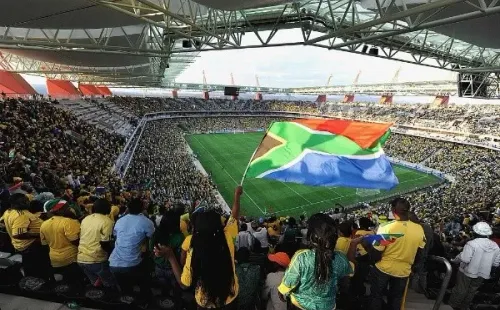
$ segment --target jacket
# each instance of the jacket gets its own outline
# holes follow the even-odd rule
[[[468,242],[461,253],[457,256],[455,260],[460,261],[460,271],[470,278],[478,278],[489,279],[492,267],[496,267],[500,265],[500,247],[494,242],[486,238],[478,238]]]

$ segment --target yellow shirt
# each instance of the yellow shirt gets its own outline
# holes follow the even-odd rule
[[[106,261],[108,259],[108,255],[102,248],[100,244],[101,241],[110,241],[114,223],[108,216],[96,213],[88,216],[82,221],[80,231],[80,240],[78,248],[78,254],[77,259],[78,263],[98,263]]]
[[[114,222],[116,222],[116,220],[120,212],[120,207],[116,205],[112,205],[111,207],[111,211],[109,215],[109,218]]]
[[[25,233],[34,233],[36,234],[40,232],[40,227],[43,222],[40,218],[25,210],[21,211],[19,210],[9,209],[4,213],[3,217],[6,229],[11,239],[12,244],[14,248],[18,251],[22,251],[28,248],[35,240],[35,238],[31,239],[18,239],[14,237],[21,235]]]
[[[226,305],[230,303],[235,300],[238,295],[239,289],[238,281],[235,270],[234,255],[235,257],[235,248],[234,243],[237,236],[238,232],[237,220],[231,217],[228,221],[224,230],[225,235],[226,239],[229,249],[233,266],[234,274],[234,290],[235,294],[232,296],[228,296],[226,301]],[[190,247],[190,242],[192,238],[187,237],[182,245],[182,249],[188,249],[187,253],[186,260],[181,277],[181,281],[183,285],[187,286],[191,286],[192,282],[191,266],[192,250]],[[195,289],[195,297],[198,305],[202,307],[209,308],[214,308],[214,305],[207,304],[206,299],[200,287],[197,286]],[[185,241],[189,238],[189,245]]]
[[[186,238],[189,234],[189,214],[187,213],[181,216],[180,225],[180,230],[184,235]]]
[[[77,261],[78,247],[72,244],[71,242],[79,239],[80,227],[80,223],[76,220],[59,216],[54,216],[43,223],[40,230],[41,243],[50,247],[50,256],[52,267],[63,267],[75,262]]]
[[[181,246],[181,249],[185,251],[185,252],[189,252],[187,251],[189,250],[192,237],[192,235],[187,235],[189,236],[186,236]]]
[[[355,238],[356,238],[367,235],[373,235],[374,233],[373,231],[369,230],[357,230],[355,234]],[[360,256],[366,255],[367,253],[363,246],[360,243],[357,247],[357,251]]]
[[[380,226],[376,234],[403,234],[403,236],[396,239],[396,241],[386,246],[378,246],[374,247],[379,251],[383,251],[381,260],[375,265],[380,271],[395,277],[408,277],[411,272],[411,267],[414,261],[418,248],[424,249],[425,243],[425,237],[424,232],[421,226],[410,221],[392,221]]]
[[[339,237],[336,244],[335,249],[335,250],[344,253],[342,254],[347,254],[351,242],[351,238],[345,237]]]

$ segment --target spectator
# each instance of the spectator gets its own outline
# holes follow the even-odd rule
[[[412,286],[415,291],[419,293],[425,293],[427,289],[427,264],[428,256],[430,251],[433,247],[434,243],[433,241],[434,237],[434,233],[432,227],[426,223],[422,223],[414,212],[410,212],[410,220],[414,223],[419,224],[423,227],[426,242],[425,246],[422,252],[421,258],[419,262],[415,263],[413,269]]]
[[[351,284],[351,294],[355,297],[364,297],[366,294],[366,288],[364,284],[365,280],[366,280],[370,270],[370,260],[368,255],[362,244],[357,245],[356,267],[356,271],[352,279]],[[373,224],[371,220],[366,217],[359,218],[359,229],[355,233],[354,238],[363,237],[367,235],[372,235],[375,233],[369,228],[373,226]]]
[[[237,250],[241,249],[242,248],[246,248],[250,250],[253,250],[253,241],[254,237],[252,235],[248,230],[247,232],[247,225],[244,223],[240,225],[240,230],[236,239],[236,241],[235,245]]]
[[[262,290],[262,299],[266,304],[266,310],[287,310],[287,303],[281,300],[279,295],[278,288],[284,276],[286,268],[290,265],[290,258],[286,253],[282,252],[276,252],[278,253],[268,255],[269,266],[268,269],[269,273],[267,274],[264,286]]]
[[[237,265],[236,266],[236,274],[238,279],[239,291],[237,302],[239,310],[252,310],[258,307],[259,294],[260,292],[258,287],[260,278],[260,266],[249,263],[250,251],[247,247],[241,247],[236,254]]]
[[[30,204],[27,196],[21,193],[17,193],[10,196],[10,208],[4,213],[3,218],[7,232],[11,238],[12,244],[15,250],[19,251],[22,257],[22,264],[25,276],[28,276],[40,278],[48,282],[53,281],[53,276],[51,272],[50,261],[47,249],[41,246],[40,239],[40,228],[43,222],[39,216],[28,211]]]
[[[50,252],[50,260],[55,274],[61,274],[65,282],[69,283],[73,290],[77,290],[81,288],[82,281],[84,277],[83,273],[77,263],[78,248],[80,233],[80,223],[75,219],[76,215],[75,211],[66,200],[54,199],[46,202],[45,207],[49,212],[49,219],[43,222],[40,228],[41,245],[48,245]]]
[[[112,250],[111,240],[113,229],[113,222],[108,216],[111,210],[111,206],[110,202],[104,199],[99,199],[93,203],[93,214],[89,215],[82,220],[80,228],[80,240],[78,250],[77,262],[90,281],[92,285],[97,286],[101,282],[106,289],[117,290],[117,284],[109,267],[108,257]]]
[[[283,280],[278,289],[281,294],[290,298],[293,307],[300,309],[334,309],[336,304],[336,298],[337,284],[340,279],[353,273],[353,263],[355,259],[355,250],[359,240],[352,240],[347,258],[342,252],[333,252],[337,239],[337,229],[332,218],[324,214],[319,214],[312,215],[308,223],[308,238],[311,245],[311,249],[299,251],[294,255],[288,268],[285,273]]]
[[[179,260],[181,256],[181,246],[184,240],[184,236],[180,230],[180,219],[181,213],[174,209],[166,211],[162,214],[158,229],[156,230],[151,239],[149,246],[151,253],[153,253],[155,246],[159,245],[168,247],[172,249],[177,260]],[[176,297],[180,295],[181,291],[173,273],[172,268],[168,260],[163,257],[158,257],[154,256],[155,268],[155,276],[162,285],[162,289],[165,295],[171,290],[173,290],[173,296]]]
[[[269,245],[267,229],[261,225],[260,225],[255,221],[253,222],[252,223],[252,228],[255,232],[254,231],[253,235],[259,242],[261,246],[260,252],[263,253],[268,253],[269,249]]]
[[[487,238],[493,234],[491,228],[486,222],[478,222],[473,228],[476,238],[468,242],[461,253],[454,260],[460,263],[460,266],[456,282],[449,300],[449,305],[455,309],[468,309],[477,291],[484,281],[490,278],[491,271],[492,267],[498,267],[500,264],[500,250],[497,244]]]
[[[400,198],[396,198],[391,203],[391,210],[396,220],[380,226],[376,234],[403,234],[403,236],[395,240],[395,242],[385,246],[374,246],[368,242],[364,242],[363,246],[376,263],[371,276],[371,286],[370,305],[372,310],[378,310],[383,308],[383,296],[387,287],[389,286],[387,307],[383,309],[393,310],[400,309],[402,305],[404,294],[414,261],[420,259],[421,253],[425,245],[425,237],[424,232],[421,226],[409,221],[410,204],[406,199]]]
[[[338,237],[337,242],[335,246],[335,250],[341,252],[346,256],[350,246],[350,245],[352,233],[352,222],[348,221],[344,222],[343,222],[338,226],[338,230],[340,237]]]
[[[238,230],[237,221],[239,217],[240,199],[243,190],[240,185],[235,191],[232,213],[224,228],[221,224],[220,215],[214,211],[207,210],[193,214],[193,235],[181,276],[179,265],[171,249],[167,247],[159,246],[155,249],[155,255],[167,257],[172,265],[174,274],[178,282],[184,287],[194,287],[196,300],[199,309],[212,308],[222,308],[226,310],[237,309],[236,299],[239,292],[238,281],[235,270],[235,251],[234,242]],[[208,269],[202,266],[211,266]]]
[[[139,298],[141,303],[148,301],[151,295],[151,286],[147,261],[142,250],[143,246],[147,243],[147,239],[152,237],[154,230],[154,224],[146,217],[142,214],[143,210],[143,202],[138,198],[134,198],[128,205],[128,214],[124,216],[117,221],[113,230],[113,234],[116,240],[115,247],[112,252],[109,260],[111,270],[124,294],[132,295],[134,284],[138,285],[140,289],[140,293]]]

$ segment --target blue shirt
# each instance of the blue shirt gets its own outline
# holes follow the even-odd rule
[[[116,239],[114,251],[113,249],[109,260],[112,267],[134,267],[141,263],[141,247],[146,238],[150,238],[154,231],[154,223],[141,214],[137,215],[128,214],[118,220],[114,228],[113,233]]]

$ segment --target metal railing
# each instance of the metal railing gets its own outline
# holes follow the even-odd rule
[[[429,256],[429,260],[433,260],[444,264],[446,268],[446,273],[444,278],[439,292],[433,307],[433,310],[439,310],[442,303],[449,283],[451,279],[452,273],[452,267],[449,261],[446,259],[442,257],[438,256]]]

